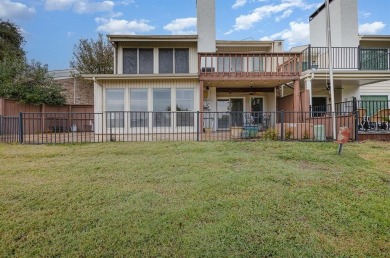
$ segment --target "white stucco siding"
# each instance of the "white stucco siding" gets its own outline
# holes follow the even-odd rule
[[[359,45],[358,28],[358,17],[357,0],[334,0],[330,5],[331,26],[332,36],[332,47],[356,47]],[[321,12],[310,21],[310,44],[314,47],[326,47],[327,43],[326,30],[326,7]]]

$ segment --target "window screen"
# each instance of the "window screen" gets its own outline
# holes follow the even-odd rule
[[[129,48],[124,48],[123,51],[123,73],[126,74],[137,74],[137,49]]]
[[[139,74],[153,74],[153,49],[139,49]]]
[[[159,73],[173,73],[173,49],[159,49]]]
[[[189,49],[175,49],[175,73],[189,73]]]

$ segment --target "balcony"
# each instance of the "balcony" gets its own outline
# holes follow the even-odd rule
[[[265,80],[269,79],[280,80],[291,80],[298,79],[302,72],[301,61],[301,53],[200,53],[198,56],[199,60],[198,61],[199,66],[198,68],[200,80],[236,80],[240,79],[247,80]]]
[[[333,69],[346,70],[376,71],[390,71],[390,49],[384,48],[372,48],[350,47],[332,47]],[[303,59],[302,67],[303,71],[308,70],[313,68],[318,69],[329,69],[329,62],[328,47],[312,47],[310,46],[302,52],[302,61]]]

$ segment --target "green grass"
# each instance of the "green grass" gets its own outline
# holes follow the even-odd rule
[[[45,146],[0,145],[0,256],[68,256],[94,257],[98,256],[159,257],[264,257],[268,256],[287,257],[307,256],[312,257],[390,257],[390,143],[347,143],[341,156],[336,155],[337,145],[328,143],[238,142],[194,143],[115,143]]]

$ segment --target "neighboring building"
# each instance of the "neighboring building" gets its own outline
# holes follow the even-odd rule
[[[76,76],[79,73],[73,69],[66,69],[64,70],[57,70],[49,71],[49,74],[59,83],[60,83],[63,89],[63,93],[65,96],[67,105],[93,105],[94,97],[93,84],[90,82]]]
[[[382,36],[376,35],[372,36],[360,35],[360,44],[361,48],[376,48],[376,55],[379,55],[379,59],[381,62],[377,63],[378,69],[390,69],[390,35],[386,36]],[[367,85],[365,85],[360,87],[360,99],[364,101],[364,100],[373,101],[390,101],[390,80]],[[376,57],[375,55],[374,61]]]
[[[183,119],[187,114],[181,111],[254,112],[273,112],[286,106],[281,97],[292,94],[290,109],[284,111],[309,111],[309,106],[328,105],[330,95],[326,85],[329,81],[327,52],[325,36],[325,10],[323,5],[310,17],[311,45],[293,48],[290,52],[284,52],[283,41],[218,41],[215,37],[215,2],[210,0],[197,0],[198,35],[165,36],[159,35],[108,35],[109,40],[115,46],[114,61],[114,74],[82,75],[94,82],[94,95],[95,113],[105,113],[106,111],[145,112],[136,114],[119,112],[113,113],[103,121],[95,120],[95,132],[101,132],[104,123],[108,123],[119,130],[130,132],[141,127],[144,131],[167,132],[173,127],[181,127],[189,130],[198,126],[193,112],[189,119]],[[332,0],[331,5],[334,50],[335,86],[335,101],[340,102],[358,97],[362,86],[376,84],[390,79],[390,73],[388,64],[383,63],[376,48],[385,46],[376,44],[375,39],[364,36],[359,38],[357,28],[357,0]],[[243,116],[231,117],[217,114],[209,125],[205,120],[199,121],[205,127],[210,127],[214,130],[228,129],[235,125],[241,126],[245,121]],[[389,54],[388,48],[385,52]]]
[[[352,100],[353,97],[364,100],[389,100],[390,84],[390,40],[390,36],[358,36],[358,17],[357,0],[331,0],[330,4],[332,40],[332,50],[334,73],[335,103],[339,103]],[[325,3],[310,16],[310,44],[308,48],[303,51],[305,62],[303,66],[308,68],[307,72],[303,72],[301,86],[310,91],[312,106],[321,106],[330,104],[329,83],[329,61],[327,56],[328,50],[326,46],[326,14]],[[373,97],[367,98],[368,94]],[[381,96],[377,98],[374,96]]]

